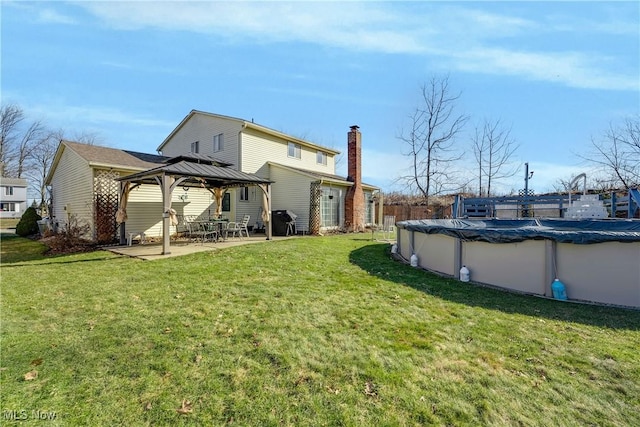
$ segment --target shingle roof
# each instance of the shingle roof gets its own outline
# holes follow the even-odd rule
[[[112,148],[67,141],[61,141],[61,143],[76,153],[91,164],[95,164],[112,165],[118,167],[141,169],[146,169],[154,167],[166,161],[167,157],[156,155]]]

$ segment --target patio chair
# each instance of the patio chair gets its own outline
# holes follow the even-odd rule
[[[191,241],[196,241],[200,240],[203,244],[206,240],[210,239],[217,242],[218,233],[217,229],[214,228],[213,225],[208,223],[204,221],[199,221],[190,221],[185,223],[187,227],[187,235]]]
[[[384,218],[383,227],[383,231],[384,239],[388,241],[392,240],[392,236],[395,231],[395,216],[391,215],[385,215]]]
[[[230,232],[234,238],[237,232],[238,237],[241,239],[243,230],[247,238],[249,237],[248,232],[248,224],[250,219],[250,215],[244,215],[242,222],[232,222],[234,221],[228,223],[225,232],[225,239],[228,238]]]

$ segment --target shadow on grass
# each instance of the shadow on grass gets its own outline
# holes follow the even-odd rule
[[[464,283],[452,278],[443,277],[422,269],[417,269],[395,260],[391,257],[389,244],[372,244],[353,251],[350,255],[350,261],[372,275],[388,281],[412,288],[441,299],[460,304],[511,313],[616,329],[640,330],[640,311],[629,309],[607,306],[561,302],[468,283]]]

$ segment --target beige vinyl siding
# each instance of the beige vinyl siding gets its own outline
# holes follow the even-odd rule
[[[244,215],[250,215],[249,225],[253,226],[260,217],[258,216],[262,211],[262,190],[256,185],[248,187],[249,199],[248,201],[240,201],[240,189],[230,189],[232,202],[230,220],[235,221],[241,221]]]
[[[272,210],[289,210],[295,213],[298,217],[296,221],[296,226],[304,225],[307,230],[309,226],[309,213],[310,183],[317,181],[314,178],[279,167],[275,165],[270,165],[270,171],[271,179],[277,183],[272,186]]]
[[[163,206],[160,185],[141,185],[131,191],[127,207],[128,220],[125,227],[128,232],[144,232],[147,237],[162,237],[162,220]],[[209,191],[192,187],[187,193],[187,197],[184,201],[179,197],[186,193],[178,186],[174,191],[172,197],[172,207],[178,215],[192,215],[207,219],[215,210],[215,203]],[[170,230],[171,234],[176,233],[173,225]]]
[[[93,216],[93,171],[87,162],[70,149],[65,148],[61,156],[60,161],[51,180],[51,186],[55,189],[52,198],[53,207],[52,218],[59,226],[64,228],[68,223],[70,215],[74,215],[80,221],[91,226],[91,237],[94,231]]]
[[[317,148],[311,148],[301,144],[301,159],[293,158],[288,156],[288,140],[271,135],[252,129],[245,129],[242,134],[241,139],[241,159],[242,171],[250,173],[257,173],[267,160],[268,161],[301,169],[331,174],[335,173],[334,156],[327,152],[327,165],[316,164]]]
[[[194,114],[176,133],[173,137],[163,148],[162,155],[171,157],[191,152],[191,143],[199,140],[199,153],[212,156],[223,161],[233,164],[236,169],[238,165],[238,135],[242,128],[242,122],[237,120],[213,117],[199,114]],[[221,133],[224,134],[223,151],[213,152],[213,136]]]

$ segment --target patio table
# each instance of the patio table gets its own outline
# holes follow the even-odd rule
[[[211,227],[211,230],[216,231],[216,241],[217,241],[221,239],[225,240],[225,238],[222,233],[223,231],[224,225],[228,223],[230,221],[227,219],[217,219],[213,218],[215,219],[211,219],[206,223],[208,223],[207,227]]]

